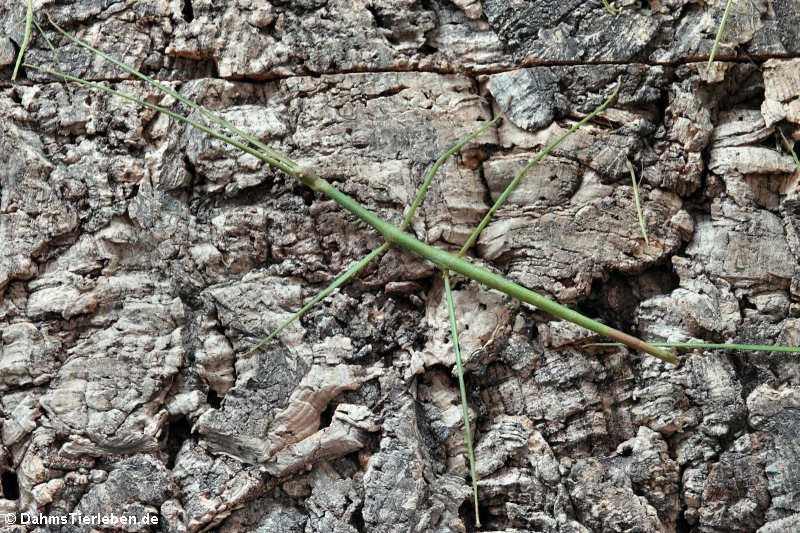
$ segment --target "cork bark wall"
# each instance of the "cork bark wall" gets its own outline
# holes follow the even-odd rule
[[[116,514],[154,517],[159,525],[120,527],[123,531],[436,532],[474,530],[463,430],[441,281],[432,264],[394,248],[251,359],[237,358],[348,267],[382,242],[378,235],[330,202],[261,163],[176,121],[84,87],[59,83],[28,68],[18,84],[9,81],[25,5],[9,1],[0,5],[0,71],[0,378],[2,430],[0,514]],[[736,0],[716,65],[707,73],[704,66],[725,2],[617,0],[621,13],[612,17],[600,2],[495,0],[110,1],[40,2],[34,7],[80,38],[171,86],[268,144],[309,166],[385,218],[398,224],[433,160],[508,104],[507,116],[444,166],[410,229],[421,240],[456,251],[494,200],[524,163],[607,97],[621,75],[618,101],[534,168],[485,230],[472,254],[474,261],[601,320],[650,340],[800,344],[800,175],[776,131],[800,140],[800,3],[796,0]],[[569,533],[610,532],[776,532],[800,530],[800,369],[796,355],[723,351],[685,353],[679,369],[626,349],[583,347],[596,338],[464,278],[455,280],[478,462],[482,531]],[[37,37],[25,60],[109,85],[154,103],[175,103],[46,28],[57,54]],[[626,157],[640,177],[648,245],[638,227]],[[86,525],[8,525],[7,531],[87,531]]]

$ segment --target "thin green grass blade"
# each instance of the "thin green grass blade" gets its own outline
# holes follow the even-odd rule
[[[293,177],[300,179],[297,169],[288,167],[283,161],[279,161],[241,142],[219,133],[204,125],[161,106],[147,102],[122,92],[104,86],[100,84],[72,76],[64,73],[43,68],[28,64],[24,64],[25,67],[86,86],[133,102],[145,107],[159,112],[188,124],[197,129],[233,146],[253,155]]]
[[[781,137],[785,147],[790,152],[797,167],[800,172],[800,159],[798,159],[798,156],[780,128],[778,128]]]
[[[467,144],[487,129],[494,125],[503,115],[502,111],[497,116],[474,132],[460,141],[449,150],[439,157],[427,175],[413,202],[400,227],[401,230],[405,230],[408,226],[414,214],[421,203],[426,192],[439,169],[449,157],[459,151]]]
[[[475,468],[475,461],[473,449],[465,384],[463,374],[463,368],[460,353],[458,331],[450,283],[449,272],[445,267],[442,271],[444,282],[446,302],[449,318],[456,365],[457,369],[465,430],[465,438],[467,449],[473,493],[476,527],[481,527],[479,515],[479,508],[477,482],[477,476]]]
[[[776,346],[764,345],[738,344],[693,343],[665,343],[651,342],[650,345],[658,347],[675,348],[700,349],[725,349],[747,351],[770,351],[788,353],[800,353],[800,347],[786,346],[780,345]],[[590,343],[583,346],[612,347],[621,347],[625,344],[619,343]]]
[[[640,200],[637,180],[636,179],[635,172],[631,163],[626,156],[626,163],[631,176],[636,213],[645,243],[649,246],[649,241],[643,216]]]
[[[175,91],[129,66],[121,62],[73,36],[56,24],[48,14],[47,17],[49,22],[54,28],[73,42],[84,48],[89,50],[117,66],[157,88],[188,106],[196,110],[209,119],[216,123],[262,150],[272,158],[282,162],[286,166],[291,167],[295,170],[299,170],[299,165],[283,154],[275,150],[258,140],[242,131],[221,117],[207,110],[201,106],[184,97]]]
[[[17,28],[17,27],[26,22],[26,17],[23,17],[12,26],[4,35],[4,37],[8,38]]]
[[[245,358],[250,356],[275,337],[293,322],[298,319],[314,306],[351,278],[371,261],[386,251],[391,245],[387,242],[366,256],[354,265],[306,304],[303,308],[298,311],[249,351],[238,357]]]
[[[730,10],[732,6],[733,0],[728,0],[721,22],[716,35],[715,39],[707,65],[707,72],[710,72],[717,50],[722,38],[725,28],[727,20]]]
[[[55,46],[54,46],[52,42],[46,35],[43,29],[40,25],[34,17],[33,23],[44,40],[50,49],[56,56],[58,60],[59,53]],[[62,76],[62,80],[66,85],[66,89],[69,95],[72,96],[71,88],[67,83],[68,80]]]
[[[573,126],[526,165],[514,178],[487,213],[459,251],[458,256],[463,256],[473,245],[494,214],[507,199],[530,168],[537,164],[556,147],[579,128],[605,109],[616,97],[621,86],[621,77],[618,78],[616,87],[610,97],[597,108]]]
[[[608,12],[612,15],[617,15],[620,11],[613,8],[608,1],[609,0],[602,0],[603,5],[604,5]]]
[[[57,53],[57,50],[50,39],[46,35],[43,29],[35,19],[33,19],[33,23],[44,40],[52,52]]]
[[[22,63],[22,59],[29,43],[30,39],[31,27],[33,19],[33,0],[28,0],[25,21],[25,25],[23,41],[18,54],[16,60],[12,75],[12,81],[16,80],[19,68]]]

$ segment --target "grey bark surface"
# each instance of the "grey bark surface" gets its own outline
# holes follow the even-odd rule
[[[156,518],[159,525],[100,530],[186,532],[457,532],[474,530],[462,417],[441,279],[432,264],[394,248],[251,358],[238,358],[359,258],[381,244],[380,236],[324,198],[259,162],[174,120],[121,100],[26,70],[20,84],[8,82],[22,32],[23,2],[0,4],[0,60],[0,473],[0,513],[119,514]],[[331,181],[388,220],[398,224],[433,160],[508,104],[507,117],[446,163],[409,229],[420,239],[456,251],[516,172],[533,156],[606,98],[622,75],[618,101],[533,168],[485,230],[472,253],[473,261],[646,340],[800,344],[800,175],[776,131],[800,140],[800,4],[795,0],[737,1],[711,73],[704,67],[725,2],[617,1],[621,14],[612,17],[599,2],[492,0],[143,1],[58,3],[33,2],[70,32],[169,85]],[[693,351],[676,368],[627,349],[585,347],[595,336],[457,276],[454,295],[460,322],[479,478],[482,531],[568,533],[612,532],[773,533],[800,529],[800,360],[788,354]],[[154,103],[175,103],[48,30],[56,55],[37,37],[26,61],[106,83]],[[626,157],[637,170],[649,245],[638,226]],[[69,525],[7,526],[4,531],[87,531]]]

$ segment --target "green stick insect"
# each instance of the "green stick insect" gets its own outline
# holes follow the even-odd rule
[[[463,372],[458,339],[458,329],[451,288],[450,271],[456,272],[565,320],[571,321],[615,342],[601,345],[624,345],[647,353],[673,365],[678,363],[677,356],[664,347],[737,349],[800,352],[800,348],[753,345],[719,344],[667,344],[649,343],[585,316],[501,276],[473,264],[462,257],[471,247],[496,212],[528,171],[570,135],[605,109],[616,98],[621,84],[619,79],[614,91],[598,108],[578,122],[525,166],[515,177],[488,212],[457,254],[453,254],[420,241],[405,231],[410,223],[436,173],[445,161],[484,131],[497,123],[502,113],[460,141],[438,159],[432,167],[399,227],[388,223],[322,178],[311,168],[304,167],[169,88],[70,35],[50,20],[51,25],[72,41],[109,61],[195,110],[228,133],[224,133],[165,108],[136,98],[96,83],[55,71],[24,64],[28,68],[50,74],[64,81],[70,81],[123,98],[181,121],[258,158],[332,200],[372,227],[384,237],[385,242],[349,269],[253,348],[239,357],[247,357],[272,340],[286,327],[343,284],[371,261],[395,244],[434,263],[442,272],[461,398],[476,520],[479,527],[477,478]],[[33,16],[29,10],[28,21]]]

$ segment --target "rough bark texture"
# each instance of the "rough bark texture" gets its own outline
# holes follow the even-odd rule
[[[330,202],[256,160],[168,118],[86,88],[64,85],[28,69],[18,84],[0,81],[0,341],[2,513],[111,513],[157,517],[159,525],[122,527],[122,531],[327,532],[466,531],[473,527],[464,437],[441,281],[431,264],[394,248],[252,358],[237,358],[351,264],[381,243],[378,235]],[[433,159],[508,104],[507,117],[445,165],[410,228],[419,239],[455,250],[522,165],[608,95],[619,75],[623,81],[618,101],[534,168],[485,230],[472,254],[475,261],[629,332],[651,340],[800,344],[800,176],[776,131],[800,140],[800,45],[800,3],[796,0],[738,0],[712,72],[703,67],[726,1],[617,1],[622,14],[611,17],[599,1],[501,0],[104,1],[59,3],[43,0],[34,3],[71,32],[173,87],[329,179],[382,216],[397,224]],[[588,333],[458,277],[455,292],[474,425],[483,531],[567,533],[612,532],[776,532],[800,530],[800,363],[795,355],[692,351],[678,369],[625,349],[586,348]],[[97,80],[152,102],[174,103],[49,31],[58,53],[36,38],[26,60]],[[23,1],[0,4],[1,40],[0,75],[7,81],[22,32]],[[638,227],[626,157],[638,172],[649,246]],[[70,524],[37,530],[86,531]]]

